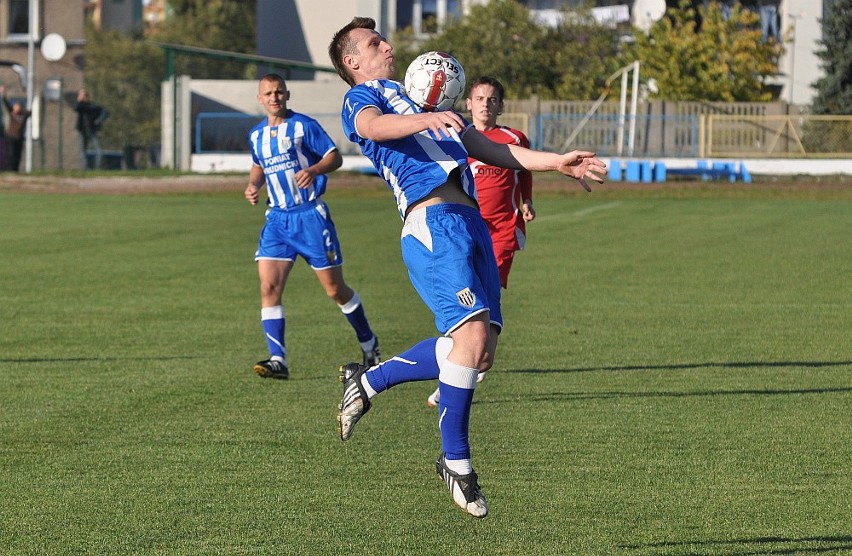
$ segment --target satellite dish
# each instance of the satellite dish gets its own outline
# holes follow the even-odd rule
[[[635,0],[632,10],[632,20],[634,27],[646,32],[649,30],[653,23],[662,18],[666,10],[666,4],[665,0]]]
[[[45,36],[41,42],[41,52],[43,56],[47,61],[54,62],[58,61],[66,54],[66,43],[64,39],[60,34],[52,33]]]

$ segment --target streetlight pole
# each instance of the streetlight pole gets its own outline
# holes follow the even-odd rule
[[[31,113],[27,120],[25,131],[26,154],[25,161],[25,170],[28,174],[32,172],[33,154],[33,129],[32,124],[33,120],[32,116],[34,96],[35,68],[35,49],[36,33],[38,29],[38,0],[30,0],[29,7],[28,61],[27,66],[26,92],[27,96],[27,111]]]
[[[794,104],[795,73],[796,33],[797,20],[805,14],[792,14],[792,13],[787,15],[789,16],[792,22],[791,27],[791,54],[790,85],[789,102],[790,106]]]

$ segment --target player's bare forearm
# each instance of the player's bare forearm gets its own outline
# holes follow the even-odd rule
[[[465,128],[460,116],[453,111],[428,112],[413,114],[382,114],[372,109],[366,109],[357,116],[356,127],[358,132],[362,137],[377,142],[400,139],[427,130],[431,130],[437,134],[448,136],[448,128],[453,128],[456,132],[460,132]]]
[[[259,198],[259,189],[263,186],[265,179],[262,169],[258,166],[252,166],[250,171],[249,182],[244,192],[245,197],[251,205],[257,205]]]
[[[342,157],[336,149],[326,154],[322,159],[312,166],[302,169],[293,176],[297,187],[302,188],[308,188],[314,181],[316,176],[332,172],[339,168],[342,164]]]

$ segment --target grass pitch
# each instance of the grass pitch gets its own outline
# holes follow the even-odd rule
[[[265,355],[253,254],[263,210],[249,207],[238,192],[127,196],[0,193],[0,554],[531,554],[628,555],[844,554],[852,552],[852,300],[852,193],[845,190],[692,187],[649,191],[637,189],[583,194],[539,193],[527,249],[517,257],[504,303],[505,326],[494,371],[477,391],[471,425],[474,460],[493,513],[479,522],[457,510],[433,469],[440,445],[435,412],[424,403],[434,384],[405,384],[381,395],[346,445],[336,437],[337,365],[360,356],[353,333],[304,263],[298,263],[285,292],[291,381],[255,378],[250,366]],[[408,282],[397,248],[400,222],[387,192],[333,190],[327,197],[343,243],[347,281],[359,291],[387,358],[435,332],[432,319]]]

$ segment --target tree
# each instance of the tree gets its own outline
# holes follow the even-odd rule
[[[169,5],[175,14],[159,27],[148,33],[147,38],[160,42],[208,48],[233,52],[256,54],[256,2],[252,0],[170,0]],[[252,79],[256,77],[254,65],[195,56],[177,56],[175,63],[176,72],[200,79]]]
[[[419,53],[430,50],[447,51],[461,62],[469,81],[481,75],[490,75],[500,79],[506,88],[507,98],[526,98],[534,94],[545,99],[585,99],[596,98],[606,78],[615,66],[616,38],[613,32],[600,26],[589,16],[588,11],[563,12],[561,20],[555,28],[535,21],[527,8],[515,0],[492,0],[488,3],[472,6],[469,14],[461,19],[449,22],[442,32],[420,44],[409,28],[394,36],[398,77],[402,77],[407,66]]]
[[[95,102],[107,108],[110,113],[110,120],[99,135],[105,147],[121,148],[129,144],[154,144],[160,142],[160,85],[164,75],[165,59],[161,49],[147,42],[113,31],[96,32],[89,27],[87,34],[85,83]]]
[[[255,0],[169,0],[174,16],[158,28],[144,33],[140,30],[134,34],[127,35],[114,31],[96,31],[90,25],[87,30],[85,83],[96,102],[110,110],[110,118],[100,135],[105,147],[121,149],[129,145],[148,145],[160,143],[160,131],[161,83],[166,76],[165,54],[153,41],[248,53],[255,53]],[[186,74],[196,78],[235,79],[255,78],[255,65],[194,56],[178,55],[175,61],[176,74]]]
[[[553,96],[544,98],[583,100],[596,99],[605,87],[607,77],[620,67],[618,35],[612,30],[604,27],[597,23],[588,11],[564,12],[556,29],[548,34],[546,47],[543,54],[552,53],[550,58],[553,68],[558,74],[558,79],[554,86]]]
[[[535,53],[540,50],[545,37],[545,30],[530,20],[529,11],[514,0],[493,0],[487,4],[472,6],[469,16],[448,23],[442,32],[429,38],[421,45],[403,45],[397,64],[398,73],[403,74],[408,64],[420,52],[435,50],[447,51],[461,62],[469,79],[484,74],[494,75],[504,83],[507,95],[527,97],[543,84],[553,80],[548,64]]]
[[[679,7],[667,11],[666,16],[653,25],[647,35],[639,31],[634,34],[635,43],[629,50],[625,63],[635,60],[641,61],[641,73],[646,80],[655,79],[659,92],[653,95],[663,100],[742,101],[767,101],[772,99],[772,91],[766,79],[778,72],[777,62],[783,46],[772,38],[763,42],[759,26],[759,16],[741,7],[739,3],[734,4],[728,17],[724,16],[721,4],[713,2],[696,10],[691,7],[689,0],[681,0]]]
[[[813,114],[838,115],[852,115],[852,0],[835,0],[822,23],[823,38],[820,42],[821,47],[817,54],[820,59],[824,75],[813,84],[817,91],[811,106]]]

